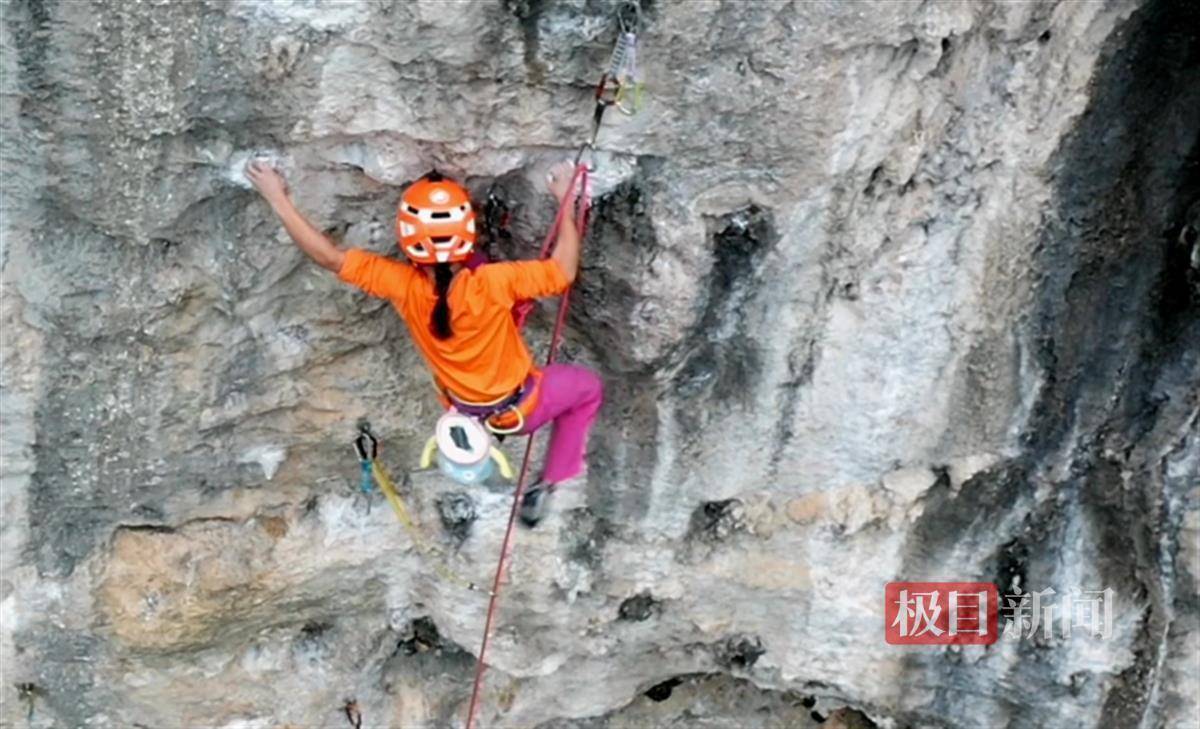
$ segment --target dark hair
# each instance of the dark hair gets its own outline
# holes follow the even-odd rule
[[[433,334],[437,339],[442,340],[450,338],[453,334],[451,326],[451,314],[448,302],[448,291],[454,273],[449,263],[437,263],[434,268],[437,302],[431,315],[430,327]]]

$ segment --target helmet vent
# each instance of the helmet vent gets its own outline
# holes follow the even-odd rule
[[[415,207],[411,205],[407,205],[407,211],[412,214],[420,216],[420,210]]]
[[[446,211],[440,211],[436,212],[432,212],[430,217],[434,219],[448,219],[451,217],[451,213]]]
[[[454,236],[432,236],[431,239],[433,243],[438,244],[447,243],[451,242]]]

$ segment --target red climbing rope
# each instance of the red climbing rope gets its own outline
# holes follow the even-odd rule
[[[474,682],[467,716],[466,729],[473,729],[483,678],[487,665],[485,660],[501,586],[511,551],[515,521],[524,492],[532,452],[534,433],[529,433],[510,513],[494,578],[489,601],[481,647],[477,658]],[[540,254],[543,259],[551,254],[568,205],[577,204],[576,226],[581,246],[585,235],[590,205],[590,195],[587,163],[577,162],[567,198],[561,203],[553,225],[544,242]],[[567,313],[571,290],[569,286],[561,297],[546,362],[547,366],[554,363]],[[528,313],[527,309],[517,312],[518,324],[523,322]]]
[[[544,239],[540,249],[539,257],[544,259],[549,256],[557,239],[557,233],[564,217],[567,207],[565,203],[560,204],[553,223]],[[516,303],[513,308],[513,313],[518,329],[522,329],[534,307],[534,301],[523,300]],[[576,184],[582,181],[586,186],[587,182],[586,174],[587,174],[586,166],[577,160],[575,172],[572,178],[569,190],[574,193]],[[581,199],[587,191],[580,189]],[[578,212],[586,216],[586,208]],[[577,216],[577,227],[581,218]]]

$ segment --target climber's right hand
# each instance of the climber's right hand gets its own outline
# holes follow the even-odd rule
[[[574,180],[575,167],[570,161],[562,161],[552,167],[547,176],[546,188],[555,198],[561,204],[565,202],[568,195],[573,192],[571,184]]]
[[[261,160],[250,160],[245,167],[245,175],[268,203],[274,204],[288,198],[288,189],[285,179],[271,165]]]

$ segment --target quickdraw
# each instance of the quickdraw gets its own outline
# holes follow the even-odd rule
[[[473,591],[492,594],[472,581],[457,574],[444,564],[445,555],[442,550],[427,541],[400,496],[389,474],[377,458],[378,452],[378,439],[371,433],[369,424],[364,422],[359,425],[359,433],[354,442],[354,448],[364,472],[377,485],[391,506],[398,519],[409,535],[417,549],[432,565],[435,572],[447,581]]]
[[[615,90],[611,103],[626,115],[634,115],[641,109],[643,85],[637,59],[638,40],[637,33],[640,27],[640,5],[635,2],[626,2],[618,13],[620,32],[612,53],[607,73],[608,79],[615,84]]]
[[[621,113],[632,116],[641,110],[643,99],[643,84],[637,60],[638,52],[638,31],[640,27],[640,6],[637,2],[627,1],[618,10],[619,33],[609,60],[608,66],[596,85],[593,118],[593,127],[588,145],[594,147],[607,108],[614,105]]]
[[[371,464],[375,462],[378,452],[378,442],[369,431],[369,426],[365,424],[360,424],[360,432],[353,444],[360,463],[360,493],[369,494],[372,490],[372,468]]]

